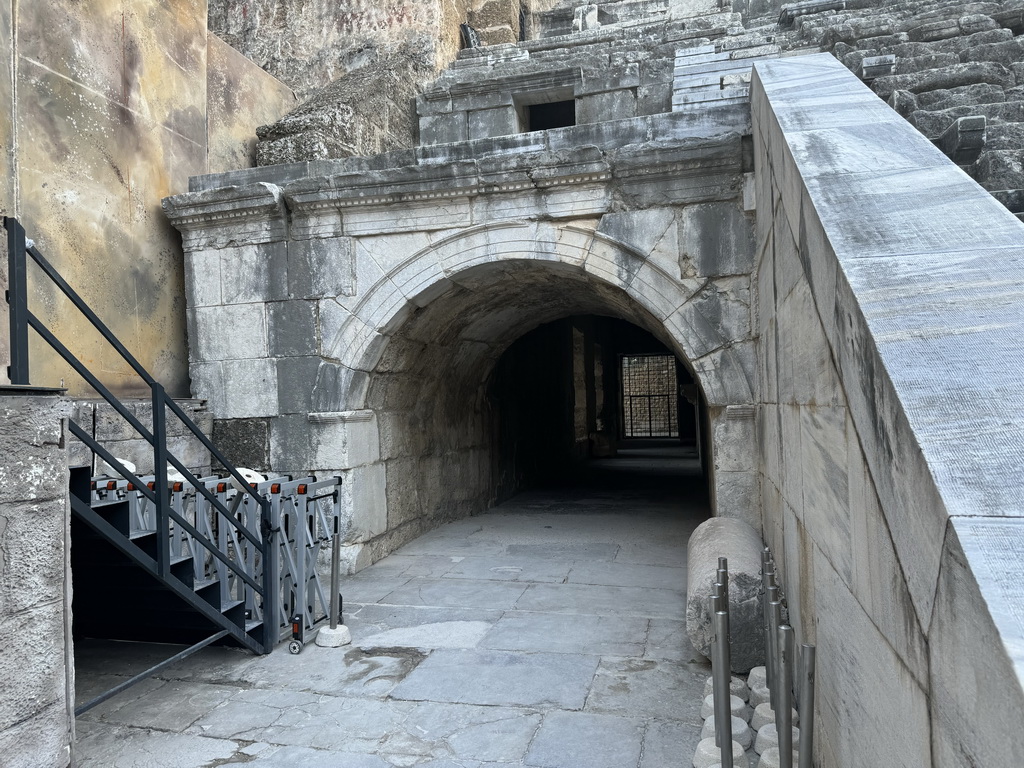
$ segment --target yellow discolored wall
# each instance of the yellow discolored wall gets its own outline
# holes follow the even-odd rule
[[[4,186],[0,186],[0,208],[19,217],[38,247],[173,396],[189,396],[180,239],[161,214],[161,198],[187,191],[189,176],[249,165],[256,125],[283,114],[295,105],[290,90],[207,34],[207,0],[15,0],[0,9],[0,136],[4,143]],[[30,266],[30,307],[114,391],[125,396],[145,394],[140,381],[79,317],[51,285],[33,277]],[[55,355],[34,339],[31,352],[31,383],[56,386],[63,380],[75,395],[91,394]]]

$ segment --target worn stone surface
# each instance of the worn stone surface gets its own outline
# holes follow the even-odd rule
[[[73,699],[68,696],[74,679],[70,617],[69,514],[65,416],[72,410],[70,402],[55,396],[8,395],[0,398],[0,451],[9,457],[7,467],[0,475],[0,638],[5,652],[0,653],[0,674],[5,682],[0,693],[0,739],[5,765],[62,768],[70,764],[74,736]]]
[[[623,477],[610,459],[599,484],[579,495],[532,493],[471,520],[454,522],[343,581],[344,619],[356,646],[349,649],[321,648],[311,643],[296,657],[282,647],[262,658],[225,648],[207,648],[82,716],[77,756],[82,765],[148,764],[172,767],[220,761],[279,766],[307,764],[369,768],[516,765],[544,768],[637,765],[660,768],[696,746],[703,723],[696,712],[708,665],[694,657],[678,624],[644,615],[612,623],[598,604],[581,614],[574,592],[536,612],[447,606],[443,592],[413,589],[425,580],[473,589],[543,587],[557,567],[580,568],[585,579],[593,563],[627,566],[613,571],[628,583],[638,568],[657,568],[672,551],[680,589],[685,586],[685,537],[707,513],[707,507],[686,490],[699,474],[694,459],[630,460],[629,453],[617,460],[645,470],[640,486],[620,488],[608,476]],[[143,669],[167,654],[161,646],[86,642],[79,653],[78,695],[81,699]],[[518,580],[495,579],[487,566],[505,569],[521,564]],[[657,580],[637,591],[664,591]]]
[[[741,674],[764,662],[763,615],[759,593],[761,582],[760,574],[762,543],[756,531],[746,523],[733,518],[716,518],[701,525],[691,536],[688,546],[688,580],[686,614],[687,632],[695,648],[710,659],[714,628],[711,599],[714,594],[719,557],[727,557],[729,572],[729,611],[732,670]]]

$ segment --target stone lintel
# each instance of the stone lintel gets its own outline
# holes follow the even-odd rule
[[[165,198],[162,205],[165,214],[171,222],[183,235],[183,246],[186,251],[270,242],[284,239],[287,235],[287,214],[279,186],[264,182],[241,186],[231,186],[199,192],[193,192]]]

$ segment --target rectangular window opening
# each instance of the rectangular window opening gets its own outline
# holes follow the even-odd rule
[[[524,107],[525,131],[530,132],[572,126],[576,125],[575,100],[569,100],[532,104]]]
[[[623,438],[667,437],[679,437],[678,408],[678,392],[675,357],[669,355],[622,355],[621,360]]]

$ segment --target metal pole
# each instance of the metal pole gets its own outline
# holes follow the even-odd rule
[[[780,768],[792,768],[792,756],[793,746],[792,742],[791,691],[791,686],[794,657],[794,633],[792,627],[788,625],[781,625],[778,630],[778,641],[780,650],[779,661],[779,678],[780,682],[778,699],[778,707],[775,711],[776,717],[776,725],[780,755]]]
[[[29,368],[26,247],[25,231],[16,218],[5,217],[4,224],[8,231],[8,285],[7,300],[9,304],[10,364],[8,368],[8,377],[12,385],[29,385]]]
[[[814,716],[816,650],[814,645],[802,644],[800,687],[800,726],[799,749],[799,768],[812,768]]]
[[[170,548],[170,534],[169,497],[167,479],[167,459],[165,399],[164,389],[159,382],[153,382],[152,387],[154,484],[156,518],[157,564],[160,575],[165,579],[169,578],[171,557]]]
[[[723,700],[720,670],[721,665],[718,623],[717,615],[722,610],[724,602],[720,591],[721,583],[715,583],[716,593],[711,599],[712,613],[712,626],[715,630],[712,643],[712,676],[713,698],[713,715],[715,726],[715,734],[716,746],[721,746],[721,705]]]
[[[774,581],[772,562],[767,546],[762,553],[762,557],[763,621],[765,656],[766,684],[770,690],[774,681],[772,676],[771,635],[770,615],[771,615],[769,590]]]
[[[783,680],[779,668],[779,657],[780,649],[778,641],[778,630],[781,623],[781,608],[782,604],[778,594],[779,590],[777,586],[772,586],[769,591],[769,632],[770,652],[769,666],[771,677],[770,698],[771,708],[778,714],[778,691],[782,686]]]
[[[330,619],[330,629],[335,630],[340,622],[340,533],[336,530],[334,533],[332,543],[331,576]],[[335,526],[337,527],[337,519],[335,519]]]
[[[717,678],[719,692],[715,699],[716,724],[715,722],[716,740],[720,748],[721,758],[721,768],[733,768],[730,681],[729,617],[726,609],[715,612],[716,643],[714,648],[713,673]]]

